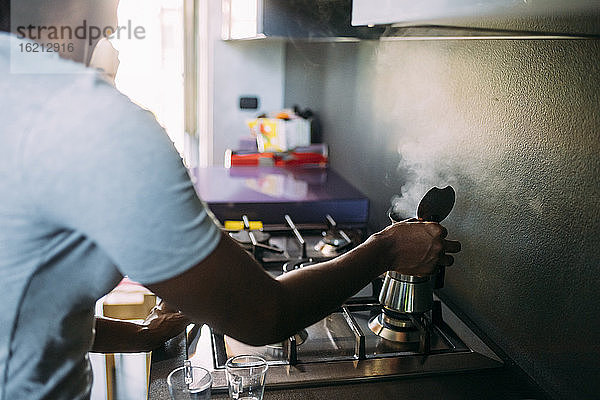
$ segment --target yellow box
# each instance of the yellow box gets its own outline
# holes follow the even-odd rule
[[[293,118],[288,120],[273,118],[258,118],[247,122],[252,133],[257,139],[257,143],[259,152],[280,152],[290,150],[296,147],[303,146],[308,146],[310,143],[310,121],[300,118]]]

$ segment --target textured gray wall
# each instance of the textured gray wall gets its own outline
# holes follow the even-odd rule
[[[372,199],[371,226],[375,229],[387,223],[384,214],[392,201],[408,215],[413,215],[417,201],[430,186],[452,184],[457,192],[457,205],[445,224],[453,237],[462,241],[464,249],[447,273],[445,292],[481,329],[555,398],[593,398],[600,395],[600,335],[598,290],[600,271],[600,63],[600,41],[455,40],[451,41],[408,41],[320,44],[289,44],[286,58],[286,105],[310,106],[321,113],[324,139],[331,145],[331,166],[357,185]]]

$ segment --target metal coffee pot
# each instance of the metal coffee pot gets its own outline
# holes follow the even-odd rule
[[[420,314],[431,310],[433,302],[433,290],[437,280],[443,279],[443,267],[436,277],[425,276],[421,277],[406,275],[393,271],[387,271],[380,294],[379,300],[383,307],[392,313],[413,314]],[[447,217],[455,204],[455,191],[450,185],[442,189],[435,187],[429,190],[421,200],[417,210],[417,216],[419,220],[436,222],[440,222]],[[398,222],[402,219],[391,210],[388,214],[392,222]]]
[[[415,314],[427,312],[431,309],[433,301],[433,286],[431,277],[420,277],[408,275],[404,275],[390,270],[386,274],[379,298],[380,303],[389,310],[400,313],[415,313]]]

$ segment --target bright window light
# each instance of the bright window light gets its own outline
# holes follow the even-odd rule
[[[184,53],[183,26],[183,0],[120,0],[118,10],[119,25],[126,25],[130,20],[133,26],[143,26],[146,36],[141,40],[111,39],[112,44],[119,52],[119,66],[115,80],[116,87],[138,105],[151,111],[170,136],[180,154],[183,154],[184,131],[183,57]]]

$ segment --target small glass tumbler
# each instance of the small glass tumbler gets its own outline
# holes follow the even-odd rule
[[[266,360],[260,357],[249,355],[240,355],[228,359],[226,363],[226,372],[230,399],[237,400],[262,400],[264,392],[265,383],[268,366]]]
[[[168,375],[167,380],[170,395],[173,400],[210,400],[211,394],[212,377],[209,371],[203,368],[189,365],[185,365],[175,369]]]

